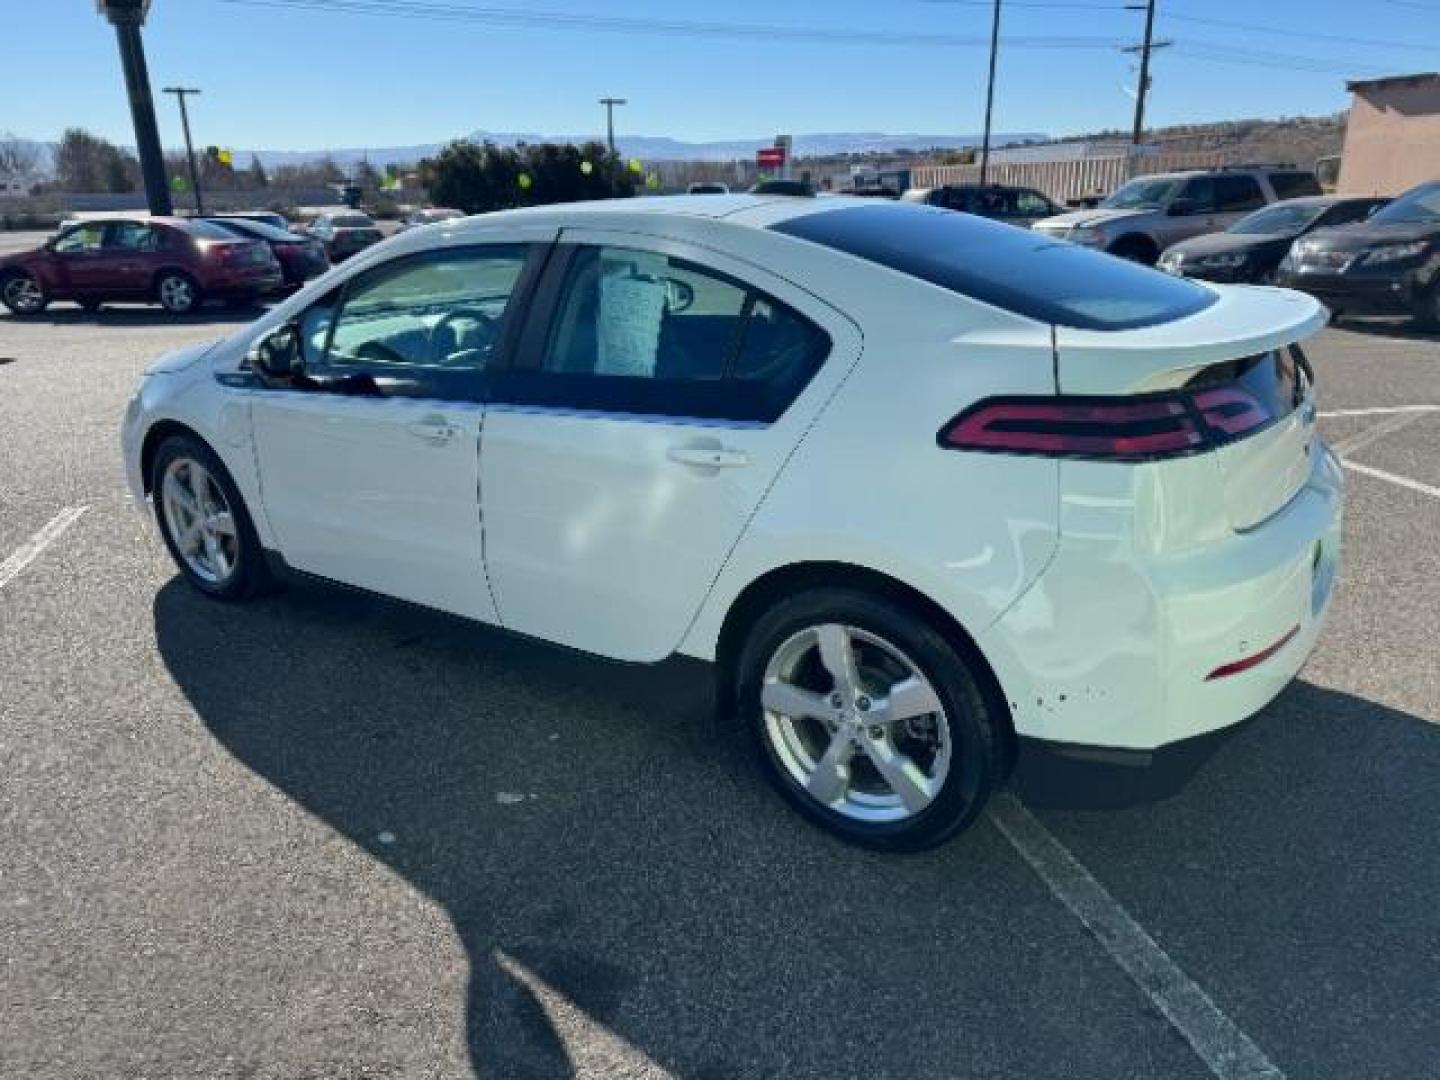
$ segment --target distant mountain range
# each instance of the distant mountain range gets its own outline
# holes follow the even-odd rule
[[[837,132],[794,135],[794,154],[805,157],[841,154],[887,153],[899,150],[958,149],[980,145],[980,135],[940,135],[917,133]],[[365,159],[375,166],[410,163],[439,152],[444,143],[426,143],[406,146],[341,148],[304,150],[234,149],[237,166],[247,165],[253,152],[268,169],[279,165],[312,163],[328,156],[344,167]],[[648,160],[703,160],[718,161],[753,158],[755,150],[773,144],[773,137],[706,142],[692,142],[660,136],[620,136],[616,145],[622,156]],[[534,132],[501,132],[475,131],[467,138],[509,146],[521,142],[580,143],[596,139],[597,135],[557,135]],[[19,140],[37,149],[42,174],[53,172],[54,143]],[[1003,132],[991,136],[995,146],[1046,138],[1043,134]],[[13,137],[0,133],[0,140]]]
[[[902,149],[956,149],[980,145],[981,137],[911,133],[895,134],[871,132],[859,133],[806,133],[793,137],[794,155],[808,157],[838,154],[887,153]],[[773,144],[773,137],[706,142],[694,142],[659,136],[632,136],[617,136],[617,148],[623,156],[648,160],[728,160],[753,157],[756,150]],[[344,148],[327,150],[279,151],[261,149],[237,151],[237,160],[248,161],[252,151],[267,167],[314,162],[328,154],[342,166],[367,158],[373,165],[413,162],[438,152],[444,144],[432,143],[398,147]],[[475,131],[466,137],[476,141],[489,141],[503,146],[543,142],[580,143],[598,138],[594,135]],[[992,136],[994,146],[1046,138],[1038,133],[999,133]]]

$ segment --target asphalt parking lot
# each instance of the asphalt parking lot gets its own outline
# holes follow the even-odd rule
[[[921,857],[885,857],[843,847],[786,812],[738,758],[691,667],[617,668],[426,613],[323,588],[298,588],[241,608],[209,604],[184,587],[124,493],[116,436],[121,408],[141,368],[160,351],[227,332],[246,316],[214,311],[180,322],[140,307],[89,315],[59,304],[39,320],[0,319],[0,919],[0,1075],[31,1078],[694,1077],[1440,1078],[1440,414],[1440,341],[1384,327],[1329,329],[1313,344],[1326,434],[1350,460],[1344,577],[1321,647],[1297,683],[1213,755],[1181,792],[1153,802],[1123,774],[1094,779],[1090,806],[1025,789],[956,842]]]

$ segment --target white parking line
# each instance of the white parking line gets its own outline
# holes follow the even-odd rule
[[[0,588],[4,587],[31,563],[70,526],[86,512],[87,506],[65,508],[0,564]]]
[[[1334,418],[1407,413],[1431,413],[1440,412],[1440,405],[1419,404],[1415,405],[1387,407],[1377,407],[1323,411],[1316,414],[1321,418]]]
[[[1391,415],[1333,445],[1332,450],[1338,457],[1347,458],[1359,450],[1385,437],[1398,431],[1422,418],[1426,413],[1412,411]]]
[[[1009,793],[1002,793],[991,801],[989,815],[998,829],[1041,878],[1055,896],[1094,934],[1100,944],[1183,1036],[1214,1075],[1221,1080],[1284,1080],[1284,1074],[1214,1003],[1201,987],[1187,976],[1136,921],[1044,826]]]
[[[1440,500],[1440,487],[1432,486],[1415,480],[1351,461],[1342,459],[1341,463],[1344,467],[1360,474],[1383,480],[1399,486],[1425,494]]]

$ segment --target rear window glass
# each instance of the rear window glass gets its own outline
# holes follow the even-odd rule
[[[891,203],[829,210],[791,218],[773,225],[771,229],[853,255],[1019,315],[1044,322],[1085,329],[1118,330],[1160,324],[1192,315],[1215,302],[1216,294],[1202,286],[1118,258],[985,219],[909,204]]]
[[[200,220],[186,220],[175,223],[175,227],[186,234],[199,239],[233,241],[238,237],[230,230],[211,222]]]
[[[1278,199],[1286,199],[1307,196],[1314,196],[1322,194],[1321,186],[1313,174],[1305,172],[1270,173],[1269,179]]]
[[[284,241],[297,239],[294,235],[286,231],[252,219],[219,219],[212,223],[236,235],[247,238],[258,238],[270,241]]]

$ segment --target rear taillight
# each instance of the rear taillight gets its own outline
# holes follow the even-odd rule
[[[951,449],[1125,462],[1139,462],[1187,455],[1206,450],[1256,431],[1274,420],[1261,403],[1242,388],[1234,385],[1193,391],[1186,390],[1127,397],[1053,396],[989,398],[967,409],[940,430],[937,439],[940,446]]]

